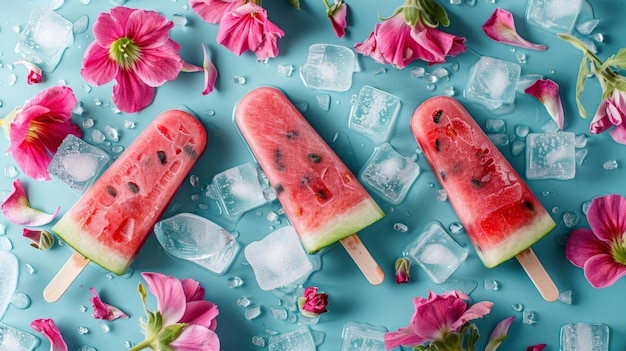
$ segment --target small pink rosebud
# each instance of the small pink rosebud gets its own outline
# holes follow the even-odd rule
[[[23,236],[32,240],[31,246],[40,250],[47,250],[53,246],[55,241],[53,235],[49,232],[45,230],[31,230],[27,228],[23,228]]]
[[[318,288],[314,287],[307,287],[304,292],[302,297],[298,298],[298,307],[301,312],[304,316],[311,317],[315,317],[322,313],[327,312],[328,298],[328,294],[322,292],[318,292]]]
[[[30,85],[40,83],[43,81],[42,69],[40,68],[36,65],[35,64],[25,60],[21,60],[16,62],[14,63],[17,64],[21,64],[25,66],[29,71],[28,75],[27,76],[27,83]]]
[[[395,280],[396,284],[403,284],[408,282],[410,277],[410,261],[404,257],[400,257],[395,262]]]

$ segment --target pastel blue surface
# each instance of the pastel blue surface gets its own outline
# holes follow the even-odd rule
[[[516,316],[502,350],[524,350],[526,346],[546,342],[548,351],[559,350],[560,326],[573,323],[604,323],[610,327],[610,351],[624,350],[626,339],[624,295],[626,278],[605,289],[594,289],[585,281],[583,270],[575,267],[565,258],[564,241],[571,228],[565,227],[562,216],[573,211],[581,220],[576,227],[587,227],[581,205],[594,197],[610,193],[626,195],[624,146],[614,143],[608,134],[588,136],[589,119],[579,118],[574,97],[581,53],[552,34],[524,22],[525,1],[478,2],[474,7],[439,1],[446,8],[452,24],[443,30],[467,38],[468,51],[442,65],[450,71],[449,79],[438,83],[435,90],[429,91],[425,79],[411,77],[411,68],[424,67],[427,72],[436,67],[416,61],[403,70],[377,64],[372,59],[357,55],[360,71],[354,73],[351,88],[344,92],[306,89],[297,73],[306,62],[308,47],[319,42],[347,46],[365,40],[380,17],[390,16],[403,0],[346,1],[350,7],[347,36],[338,40],[332,31],[321,0],[304,0],[299,12],[283,1],[264,1],[271,20],[285,31],[285,37],[279,40],[280,57],[261,64],[250,52],[238,57],[215,42],[218,26],[202,22],[185,0],[128,1],[126,6],[156,10],[170,18],[176,13],[187,17],[188,25],[171,29],[171,38],[182,45],[181,56],[190,63],[202,64],[201,42],[206,44],[219,73],[215,92],[202,97],[203,76],[199,73],[181,73],[178,79],[158,88],[154,102],[138,114],[116,114],[111,103],[112,83],[86,91],[79,70],[84,51],[93,40],[92,27],[99,13],[110,10],[109,1],[94,0],[87,6],[76,0],[68,0],[56,12],[73,22],[86,13],[89,17],[89,29],[75,36],[73,43],[65,52],[56,70],[46,74],[42,85],[26,85],[26,68],[12,64],[21,58],[13,51],[19,37],[15,27],[23,28],[35,5],[49,5],[47,0],[14,1],[0,0],[0,117],[5,115],[44,88],[64,83],[72,88],[86,111],[73,119],[80,125],[85,116],[96,121],[92,128],[83,130],[89,143],[92,130],[111,125],[121,132],[119,144],[128,146],[150,121],[162,111],[183,106],[195,112],[209,130],[209,145],[192,173],[200,179],[196,188],[186,181],[166,217],[185,211],[203,215],[200,204],[209,202],[200,188],[220,172],[254,160],[232,123],[232,108],[245,93],[256,87],[270,85],[281,88],[295,104],[310,106],[304,115],[328,142],[340,131],[340,142],[331,144],[355,174],[368,159],[376,146],[369,138],[347,128],[351,102],[365,84],[397,96],[403,101],[396,127],[388,142],[400,153],[409,156],[418,146],[408,127],[412,111],[428,97],[444,94],[445,88],[454,87],[457,96],[482,127],[488,119],[501,118],[506,122],[506,134],[513,135],[515,126],[523,125],[537,133],[550,118],[545,109],[534,97],[517,93],[514,111],[498,116],[466,101],[462,95],[471,65],[482,55],[517,62],[517,54],[526,54],[521,75],[538,74],[558,82],[565,112],[565,131],[588,135],[587,154],[572,180],[530,180],[528,184],[559,225],[533,248],[561,291],[572,290],[573,304],[544,302],[516,260],[491,269],[484,268],[464,235],[458,234],[453,237],[470,251],[468,258],[452,277],[476,280],[479,287],[470,295],[473,301],[491,300],[495,304],[489,316],[477,321],[482,336],[477,347],[482,350],[493,327],[505,317]],[[86,345],[101,350],[125,350],[125,342],[137,343],[143,340],[138,321],[145,316],[137,290],[143,270],[199,280],[206,289],[206,298],[220,306],[217,327],[223,350],[259,350],[251,342],[253,335],[268,339],[267,328],[281,332],[297,329],[297,324],[273,318],[269,309],[279,301],[275,293],[259,289],[250,266],[245,264],[241,249],[229,271],[220,276],[194,265],[174,261],[164,253],[153,235],[133,263],[134,274],[119,278],[90,265],[57,303],[46,303],[41,292],[71,254],[69,247],[57,245],[48,251],[35,251],[21,235],[23,228],[0,217],[19,259],[20,275],[17,290],[31,296],[32,304],[24,310],[10,306],[1,322],[31,332],[30,321],[40,318],[54,318],[72,351]],[[413,311],[412,297],[443,291],[415,265],[410,284],[395,285],[393,266],[405,247],[434,219],[446,227],[458,221],[448,202],[436,199],[440,188],[424,158],[417,159],[422,171],[403,202],[395,206],[374,194],[387,217],[358,234],[382,267],[387,278],[380,286],[370,286],[340,245],[323,252],[321,269],[306,281],[331,295],[329,309],[311,329],[327,334],[318,351],[340,350],[342,327],[349,322],[363,322],[395,330],[408,324]],[[591,1],[595,18],[601,19],[595,32],[605,34],[606,41],[597,43],[599,57],[606,58],[626,44],[623,38],[625,1]],[[530,41],[548,45],[548,51],[537,52],[497,43],[486,37],[480,27],[498,6],[513,12],[518,32]],[[266,221],[267,212],[281,208],[275,201],[243,215],[240,220],[206,215],[237,234],[242,248],[288,222],[283,216],[280,225]],[[33,207],[52,213],[58,205],[64,214],[80,195],[56,179],[42,183],[20,175]],[[103,299],[131,315],[129,319],[104,322],[91,318],[90,286],[99,291]],[[600,90],[596,79],[589,79],[581,100],[591,116],[600,102]],[[244,309],[235,303],[241,295],[262,306],[262,315],[252,321],[244,319]],[[524,174],[524,154],[513,156],[509,145],[500,150],[520,174]],[[522,314],[510,307],[519,303],[538,317],[535,325],[522,324]],[[294,64],[294,73],[290,78],[278,75],[278,65]],[[328,112],[319,107],[315,97],[328,94],[331,98]],[[501,284],[498,292],[484,289],[483,280],[496,280]],[[239,276],[245,281],[242,287],[228,288],[228,278]],[[0,175],[0,190],[9,190],[14,180]],[[0,154],[1,167],[15,164],[10,155]],[[618,169],[603,169],[604,162],[616,159]],[[393,230],[395,222],[409,226],[407,233]],[[38,350],[49,350],[49,342],[43,338]],[[136,129],[123,128],[125,120],[135,122]],[[246,84],[234,84],[234,76],[245,77]],[[0,149],[6,150],[10,143],[1,137]],[[77,328],[86,327],[90,332],[81,335]],[[12,73],[18,79],[14,85],[9,84]],[[152,297],[147,302],[155,309]],[[28,273],[27,264],[35,269]]]

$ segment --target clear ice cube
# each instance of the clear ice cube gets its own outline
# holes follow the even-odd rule
[[[219,204],[229,216],[236,216],[263,205],[269,200],[266,197],[268,192],[271,192],[271,188],[264,175],[260,169],[251,163],[247,163],[228,169],[214,176],[211,182],[211,186],[214,191]]]
[[[521,67],[519,64],[486,56],[483,56],[471,67],[465,91],[465,96],[468,100],[479,103],[491,110],[498,110],[503,108],[514,103],[516,88],[521,72]]]
[[[316,347],[314,339],[310,329],[306,326],[300,326],[294,330],[271,336],[268,342],[268,351],[315,351]]]
[[[459,245],[443,228],[439,223],[433,222],[413,241],[404,250],[405,255],[420,266],[427,274],[433,282],[440,284],[446,281],[452,274],[465,260],[468,254],[467,250]]]
[[[526,138],[526,178],[535,180],[538,179],[555,179],[564,180],[575,178],[576,169],[575,134],[570,132],[556,132],[554,133],[529,133]]]
[[[196,264],[219,274],[224,273],[229,267],[238,251],[238,245],[235,239],[224,229],[210,220],[191,213],[181,213],[160,221],[155,225],[154,230],[157,239],[167,254],[175,258]]]
[[[582,7],[584,0],[529,0],[526,11],[526,18],[529,23],[549,32],[556,33],[571,33]]]
[[[609,328],[606,324],[574,323],[572,324],[567,324],[561,327],[560,335],[561,351],[609,351]]]
[[[356,101],[351,109],[348,127],[358,132],[363,134],[377,144],[387,141],[395,126],[399,113],[401,103],[399,98],[384,91],[366,85],[361,88]]]
[[[394,204],[399,204],[404,200],[409,189],[420,174],[420,167],[409,157],[403,156],[396,151],[389,143],[384,143],[375,148],[374,152],[359,173],[360,180],[368,187],[384,197],[390,202]]]
[[[385,351],[384,340],[384,334],[389,330],[382,326],[376,326],[361,322],[349,322],[344,325],[342,335],[343,341],[341,351]],[[399,348],[395,348],[391,350],[396,350]]]
[[[300,69],[300,76],[305,86],[309,88],[336,91],[345,91],[349,89],[352,84],[352,75],[354,70],[355,60],[354,52],[349,48],[344,46],[329,44],[314,44],[309,47],[307,62]]]
[[[316,265],[313,256],[309,256],[305,251],[294,228],[290,226],[285,226],[269,234],[261,240],[252,242],[245,247],[244,254],[247,261],[253,270],[259,286],[262,290],[270,290],[306,280],[313,271]]]
[[[19,266],[17,257],[13,254],[7,251],[0,251],[0,320],[1,320],[11,302],[17,286],[19,274]]]
[[[49,8],[42,6],[37,6],[33,10],[27,23],[20,34],[15,51],[19,54],[26,60],[38,65],[43,71],[50,72],[54,71],[66,49],[74,43],[73,24]]]
[[[34,335],[11,326],[0,322],[0,351],[33,351],[40,343],[40,339]]]
[[[109,163],[111,158],[105,151],[84,141],[70,133],[62,142],[47,169],[51,175],[65,183],[71,188],[79,193],[84,193]]]

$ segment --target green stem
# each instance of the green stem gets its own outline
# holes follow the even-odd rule
[[[327,0],[323,0],[324,4],[326,8],[327,12],[331,11],[329,10],[331,9],[329,4]]]
[[[138,351],[146,348],[151,346],[151,342],[147,339],[145,340],[139,344],[127,350],[130,351]]]

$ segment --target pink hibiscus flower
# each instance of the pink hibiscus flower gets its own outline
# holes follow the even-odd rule
[[[601,288],[613,285],[617,280],[626,275],[626,246],[625,242],[626,228],[626,197],[614,194],[604,196],[594,198],[587,212],[587,219],[591,229],[583,228],[575,229],[570,233],[566,247],[566,256],[569,261],[576,266],[584,269],[585,277],[594,288]]]
[[[262,7],[251,2],[240,6],[236,7],[222,16],[216,39],[219,44],[223,45],[238,56],[247,51],[254,52],[259,60],[266,60],[278,56],[279,51],[277,44],[277,40],[284,36],[284,32],[267,18],[267,11]]]
[[[197,281],[190,279],[177,280],[177,278],[155,273],[145,272],[141,274],[148,284],[148,289],[155,295],[157,303],[157,312],[151,312],[146,309],[149,318],[144,327],[144,333],[148,338],[128,351],[137,351],[149,347],[156,350],[171,349],[178,351],[194,351],[198,350],[219,351],[220,345],[219,338],[215,332],[218,309],[216,305],[204,299],[205,290]],[[143,285],[139,284],[139,290],[145,307],[146,294]]]
[[[109,13],[101,13],[93,26],[95,41],[90,44],[85,53],[80,74],[88,83],[100,86],[115,79],[116,83],[113,88],[112,99],[118,109],[124,112],[133,113],[141,110],[152,102],[155,94],[154,88],[176,79],[183,66],[183,61],[179,55],[180,45],[169,38],[169,30],[175,25],[162,15],[154,11],[141,10],[124,7],[113,7]]]
[[[470,306],[466,301],[470,298],[459,291],[452,291],[438,295],[429,290],[428,299],[417,297],[413,299],[415,310],[408,327],[399,329],[398,331],[385,333],[384,341],[386,350],[402,345],[407,346],[416,346],[434,342],[445,343],[446,337],[453,332],[462,334],[475,330],[475,326],[470,327],[469,321],[480,318],[489,313],[493,304],[487,301],[479,302]],[[460,345],[447,345],[450,350],[460,349]],[[463,338],[454,339],[460,342]]]
[[[626,144],[626,116],[626,92],[616,89],[612,93],[612,94],[606,97],[600,104],[590,124],[590,133],[594,134],[598,134],[612,127],[614,127],[609,133],[613,140],[622,144]]]
[[[50,180],[48,168],[53,156],[65,137],[70,134],[81,137],[82,133],[79,127],[71,121],[72,110],[77,101],[71,88],[63,86],[55,86],[41,91],[37,94],[23,106],[15,109],[0,122],[0,126],[4,128],[5,134],[10,140],[8,151],[24,174],[37,180]]]
[[[412,0],[407,0],[404,5],[397,9],[393,16],[375,25],[375,29],[365,41],[354,45],[355,51],[366,56],[370,56],[377,62],[383,64],[390,64],[399,69],[406,67],[412,61],[420,59],[426,62],[430,65],[445,62],[447,56],[456,56],[467,49],[464,44],[465,39],[435,29],[440,23],[447,27],[449,22],[444,9],[434,1],[429,1],[434,9],[431,13],[426,13]]]

